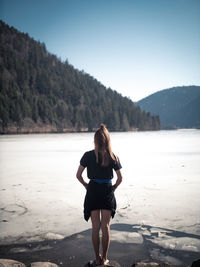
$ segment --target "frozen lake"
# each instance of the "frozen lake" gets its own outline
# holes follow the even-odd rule
[[[72,134],[50,134],[8,135],[0,136],[0,243],[21,242],[28,240],[36,240],[52,238],[60,238],[90,228],[92,223],[83,221],[83,204],[85,189],[78,181],[75,176],[79,161],[85,151],[93,149],[93,133],[74,133]],[[117,223],[138,224],[145,231],[144,225],[153,226],[152,231],[159,227],[200,235],[200,130],[184,130],[149,132],[139,132],[111,133],[112,150],[119,156],[122,166],[123,182],[116,191],[116,197],[118,206],[117,213],[111,224]],[[187,250],[200,251],[200,240],[179,240],[178,246],[186,246]],[[171,240],[159,237],[154,241],[166,248],[167,244],[173,245],[177,240]],[[117,236],[113,232],[113,239]],[[86,171],[83,175],[86,179]]]

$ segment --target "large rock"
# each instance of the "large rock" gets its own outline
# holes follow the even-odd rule
[[[26,265],[20,262],[14,260],[4,259],[0,259],[0,267],[26,267]],[[50,262],[34,262],[32,263],[31,263],[30,267],[57,267],[59,266],[55,264]]]
[[[0,267],[26,267],[25,264],[22,263],[14,260],[6,259],[0,259]]]
[[[200,267],[200,259],[199,259],[195,261],[194,261],[191,266],[192,267]]]
[[[139,263],[133,264],[132,267],[174,267],[172,265],[164,264],[160,264],[153,262],[145,263],[141,262]]]
[[[59,266],[55,264],[50,262],[34,262],[32,263],[31,263],[30,267],[57,267]]]

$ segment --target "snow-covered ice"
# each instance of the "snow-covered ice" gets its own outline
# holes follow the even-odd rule
[[[199,240],[191,237],[176,237],[170,236],[170,231],[179,231],[200,236],[200,200],[199,196],[200,188],[200,130],[178,130],[176,131],[142,132],[111,133],[111,138],[113,150],[119,157],[122,164],[123,182],[116,191],[117,205],[118,203],[116,217],[112,220],[112,224],[121,223],[135,225],[135,233],[118,233],[113,231],[112,235],[114,239],[140,242],[145,237],[164,248],[177,249],[182,249],[186,251],[195,251],[200,250]],[[75,134],[53,134],[5,135],[0,137],[0,243],[21,242],[25,240],[40,240],[54,237],[58,239],[90,228],[91,224],[84,221],[83,216],[83,203],[85,190],[75,177],[80,158],[84,152],[93,148],[93,133]],[[152,250],[152,256],[157,257],[164,257],[161,251]],[[172,256],[168,255],[168,260],[172,261]],[[83,174],[86,180],[86,173]],[[149,228],[144,226],[149,224]]]

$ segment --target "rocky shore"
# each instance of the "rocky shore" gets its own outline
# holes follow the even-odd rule
[[[28,267],[23,263],[18,261],[6,259],[0,259],[0,266],[3,267]],[[134,264],[130,267],[174,267],[171,265],[165,264],[161,264],[154,262],[141,262]],[[51,262],[34,262],[30,264],[29,267],[60,267],[56,264]],[[122,267],[118,262],[114,261],[110,261],[109,265],[106,266],[110,267]],[[96,266],[94,262],[92,260],[84,265],[84,267],[94,267]],[[192,267],[199,267],[200,265],[200,260],[196,260],[198,261],[193,262],[191,266]],[[99,265],[99,267],[103,267],[105,265]],[[67,267],[67,265],[63,265],[61,266],[65,266]]]
[[[109,258],[112,267],[140,267],[147,266],[151,267],[162,266],[199,267],[199,262],[191,264],[199,258],[199,252],[190,251],[186,248],[184,251],[173,249],[171,243],[171,248],[164,248],[152,242],[157,235],[159,233],[164,235],[163,240],[167,238],[169,242],[170,235],[181,239],[186,234],[181,232],[175,232],[165,233],[163,228],[149,236],[148,235],[149,228],[146,226],[137,230],[131,225],[115,224],[117,225],[111,225],[111,243],[109,251]],[[0,266],[3,267],[53,267],[85,267],[93,266],[92,261],[94,258],[93,250],[91,240],[91,229],[90,229],[59,240],[47,240],[35,242],[30,242],[4,245],[0,245]],[[138,231],[143,231],[143,238],[142,241]],[[5,259],[18,261],[20,263],[15,263],[11,261],[5,261]],[[189,237],[193,237],[191,233]],[[144,238],[146,234],[148,238]]]

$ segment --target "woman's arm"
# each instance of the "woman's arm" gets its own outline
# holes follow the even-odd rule
[[[80,183],[82,183],[85,188],[87,189],[88,184],[85,182],[82,176],[83,170],[84,172],[85,167],[84,167],[81,165],[79,165],[76,176]]]
[[[117,177],[116,183],[113,185],[114,190],[116,190],[117,187],[121,184],[122,180],[122,175],[120,170],[118,170],[116,171]]]

